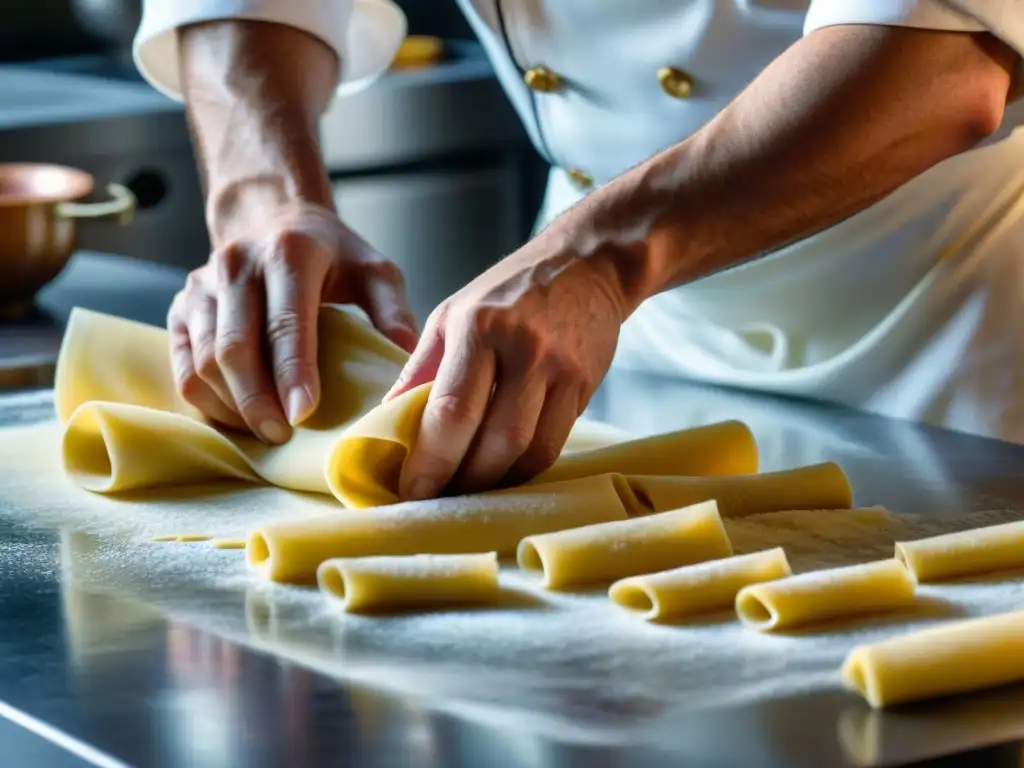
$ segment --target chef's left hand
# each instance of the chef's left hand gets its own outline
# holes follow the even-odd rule
[[[558,457],[573,426],[610,366],[621,324],[629,312],[615,257],[600,250],[585,255],[571,242],[579,236],[558,219],[526,245],[491,268],[441,304],[429,318],[419,343],[387,400],[433,379],[417,442],[404,467],[399,494],[403,500],[419,500],[445,493],[471,493],[524,482],[550,466]]]

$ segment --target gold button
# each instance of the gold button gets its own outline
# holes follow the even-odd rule
[[[584,172],[576,168],[571,168],[566,171],[568,177],[571,183],[578,189],[582,190],[590,188],[593,184],[593,178]]]
[[[685,72],[673,67],[662,67],[658,72],[658,79],[663,91],[673,98],[682,99],[691,97],[694,82],[691,76]]]
[[[557,91],[561,88],[562,84],[561,80],[558,75],[546,67],[542,66],[536,66],[526,71],[523,77],[525,84],[532,90],[545,93],[549,93]]]

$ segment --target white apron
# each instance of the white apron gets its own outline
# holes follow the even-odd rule
[[[624,325],[614,366],[746,388],[808,397],[839,403],[883,415],[1024,443],[1024,128],[1004,140],[947,161],[916,178],[873,207],[818,234],[769,255],[648,299]],[[545,222],[580,197],[561,171],[553,170],[541,218]]]

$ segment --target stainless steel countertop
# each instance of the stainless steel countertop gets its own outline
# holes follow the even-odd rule
[[[66,577],[69,554],[87,557],[95,537],[70,530],[26,526],[4,508],[0,488],[0,715],[0,763],[13,765],[61,765],[46,741],[99,766],[350,766],[800,766],[930,764],[919,761],[957,754],[952,764],[1020,767],[1024,762],[1024,686],[886,713],[872,713],[851,695],[834,690],[690,712],[665,724],[656,685],[634,687],[628,695],[608,696],[600,675],[644,668],[625,646],[608,658],[575,658],[570,647],[557,667],[545,668],[541,686],[513,665],[490,658],[488,669],[466,667],[437,649],[429,656],[375,649],[308,625],[286,606],[261,605],[258,596],[213,591],[188,594],[176,585],[111,579],[106,589],[94,590]],[[848,469],[860,504],[881,503],[900,511],[949,516],[991,508],[1024,509],[1024,448],[923,428],[820,405],[768,398],[613,372],[595,399],[590,414],[643,433],[731,417],[747,420],[758,437],[765,469],[832,458]],[[107,310],[150,320],[162,315],[180,276],[168,272],[142,290],[115,291],[121,303]],[[76,264],[80,274],[49,297],[56,307],[74,303],[78,291],[94,309],[105,305],[81,286],[98,285],[94,272],[116,266],[134,289],[133,265],[89,256]],[[50,419],[52,404],[46,391],[0,397],[0,426]],[[204,601],[218,619],[195,622],[188,607]],[[639,735],[625,745],[610,736],[626,727]],[[386,673],[401,666],[403,684],[393,686]],[[605,744],[592,735],[609,732]],[[575,726],[591,734],[578,739]]]

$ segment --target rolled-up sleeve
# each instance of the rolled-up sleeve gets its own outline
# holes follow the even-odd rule
[[[144,0],[142,20],[134,40],[133,56],[140,73],[154,87],[173,99],[182,100],[176,29],[187,25],[221,20],[242,19],[281,24],[301,30],[323,41],[337,53],[341,62],[339,94],[344,95],[362,90],[387,70],[406,35],[406,20],[403,12],[390,0]]]
[[[875,24],[950,31],[977,32],[990,32],[1013,48],[1019,55],[1024,56],[1024,0],[812,0],[806,17],[804,30],[805,35],[825,27],[841,24]]]

